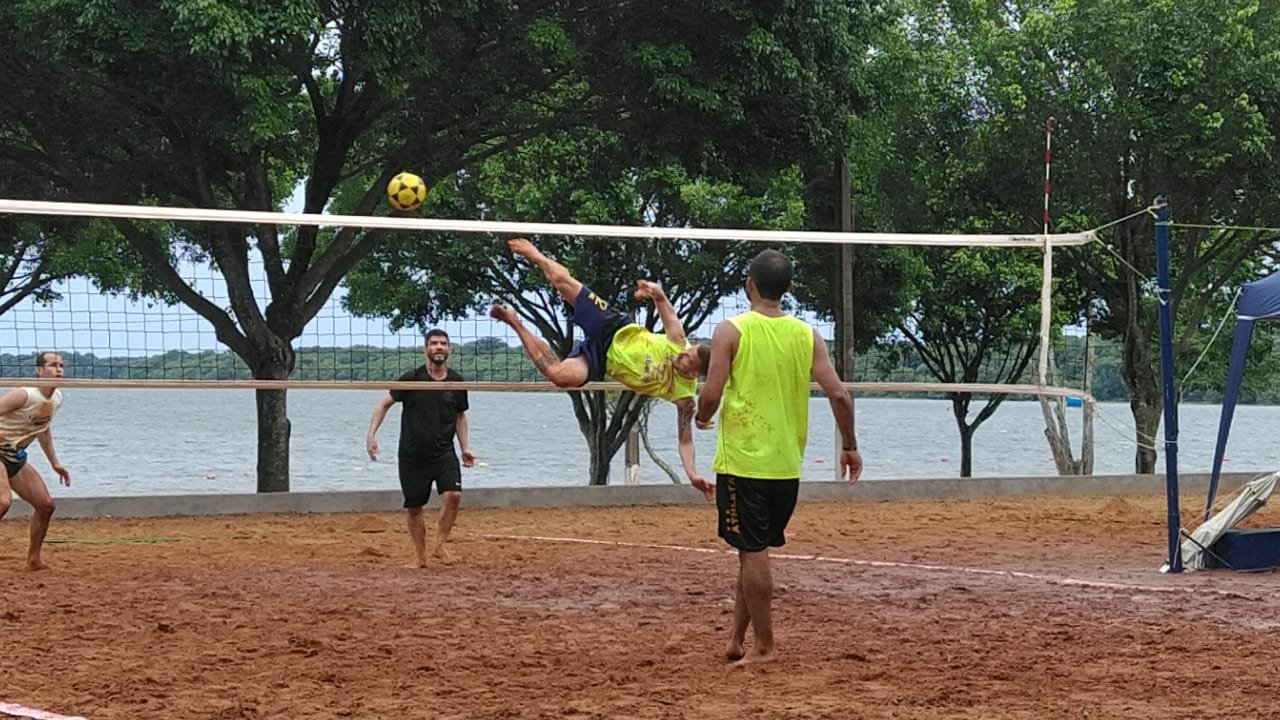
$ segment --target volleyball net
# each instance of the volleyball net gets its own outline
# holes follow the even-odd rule
[[[421,317],[391,321],[349,311],[346,286],[339,286],[292,341],[297,358],[288,379],[256,380],[250,367],[218,338],[209,322],[172,297],[101,293],[83,276],[62,282],[59,303],[27,302],[0,317],[0,378],[30,378],[34,352],[52,348],[64,353],[69,368],[66,386],[252,387],[258,388],[387,386],[406,369],[421,363],[422,331],[436,325],[448,332],[455,349],[450,361],[478,390],[556,390],[542,379],[510,329],[484,315],[478,301],[468,313],[427,324]],[[514,236],[579,238],[585,243],[636,241],[672,248],[671,263],[690,262],[699,242],[741,243],[753,251],[764,245],[794,247],[841,244],[909,246],[923,250],[985,248],[1037,254],[1042,258],[1040,346],[1052,351],[1052,250],[1096,241],[1096,232],[1048,234],[940,234],[802,231],[511,222],[401,216],[338,215],[10,200],[0,200],[0,216],[134,223],[159,227],[178,236],[187,225],[233,226],[248,239],[264,224],[279,228],[349,228],[439,238],[448,236],[502,255],[498,240]],[[867,392],[964,392],[1085,397],[1081,390],[1045,383],[1043,351],[1039,370],[1029,383],[939,383],[916,377],[876,377],[874,359],[864,360],[850,388]],[[234,300],[211,253],[175,255],[171,266],[192,292],[234,316]],[[716,323],[749,307],[740,289],[721,297],[699,296],[696,288],[681,289],[712,310],[690,313],[702,320],[689,336],[706,341]],[[264,311],[272,299],[272,278],[249,242],[243,260],[255,303]],[[835,340],[835,325],[811,316],[823,337]],[[616,383],[591,383],[586,389],[622,389]],[[635,270],[661,281],[661,267]],[[512,292],[528,292],[530,284],[512,285]],[[554,315],[555,303],[542,300],[543,309]],[[406,272],[430,273],[432,268],[401,268]]]

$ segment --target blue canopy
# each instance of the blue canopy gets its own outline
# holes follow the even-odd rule
[[[1209,518],[1219,482],[1226,446],[1242,380],[1254,323],[1258,321],[1280,320],[1280,273],[1275,273],[1265,278],[1244,285],[1241,294],[1232,345],[1228,378],[1222,402],[1222,409],[1210,481],[1205,518]]]

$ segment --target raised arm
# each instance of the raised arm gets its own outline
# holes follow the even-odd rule
[[[664,332],[667,338],[677,345],[683,347],[687,340],[681,321],[660,284],[651,281],[640,279],[637,283],[637,289],[635,295],[638,299],[652,299],[663,325]]]
[[[385,418],[388,411],[396,401],[389,393],[374,408],[366,440],[366,447],[370,459],[376,461],[378,458],[379,446],[375,436]]]
[[[740,331],[731,322],[721,322],[713,333],[710,350],[710,359],[706,381],[699,393],[695,422],[699,429],[710,429],[713,425],[712,419],[718,409],[741,335]]]
[[[851,395],[846,389],[831,363],[824,339],[815,329],[813,336],[813,358],[812,369],[813,377],[828,398],[836,424],[842,439],[840,460],[841,476],[847,478],[850,484],[856,483],[860,477],[862,466],[862,461],[857,448],[854,424],[854,413]]]

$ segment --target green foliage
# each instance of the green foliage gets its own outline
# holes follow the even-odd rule
[[[625,0],[605,8],[584,0],[538,5],[482,0],[459,3],[318,3],[308,0],[255,3],[244,0],[18,0],[0,6],[0,94],[19,111],[0,116],[0,156],[23,165],[48,188],[87,201],[272,210],[305,178],[304,210],[319,213],[338,200],[357,215],[384,211],[383,186],[396,171],[413,170],[437,186],[458,182],[456,217],[480,214],[466,173],[496,155],[517,154],[532,141],[582,127],[614,137],[615,176],[624,168],[680,168],[692,178],[738,182],[740,174],[766,178],[801,157],[845,145],[852,84],[845,70],[861,51],[858,21],[875,13],[870,2],[746,4],[725,0],[679,3]],[[117,222],[140,271],[116,276],[119,283],[151,282],[204,316],[222,341],[261,378],[289,377],[297,360],[292,344],[344,276],[383,241],[385,233],[179,224],[164,234],[142,223]],[[259,404],[264,435],[259,487],[287,488],[287,425],[282,398]],[[175,258],[207,260],[226,278],[229,309],[201,297],[174,269]],[[457,276],[436,290],[430,306],[442,311],[476,302],[472,282]],[[261,297],[245,270],[254,252],[264,259],[269,297]],[[468,256],[441,239],[438,252],[451,261]],[[580,202],[584,214],[607,217],[608,195],[595,210]]]
[[[1175,221],[1273,226],[1280,211],[1280,179],[1275,172],[1276,130],[1280,128],[1280,78],[1273,70],[1280,53],[1280,9],[1248,0],[1193,0],[1183,3],[1117,3],[1104,0],[962,0],[942,4],[903,0],[898,25],[882,37],[867,71],[877,111],[855,117],[852,150],[861,229],[1037,233],[1042,227],[1045,124],[1054,117],[1052,230],[1095,228],[1146,207],[1158,193],[1170,197]],[[1069,316],[1092,316],[1092,328],[1123,345],[1123,378],[1133,397],[1138,434],[1152,434],[1159,419],[1161,402],[1155,350],[1154,234],[1150,216],[1141,215],[1102,232],[1105,243],[1055,253],[1055,300]],[[1274,245],[1274,237],[1249,232],[1176,228],[1173,234],[1173,306],[1180,325],[1176,340],[1180,366],[1187,367],[1198,354],[1207,330],[1225,310],[1233,288],[1259,274],[1258,262]],[[1155,456],[1140,450],[1137,468],[1148,471]]]

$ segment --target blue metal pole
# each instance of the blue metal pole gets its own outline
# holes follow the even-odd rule
[[[1168,572],[1182,573],[1183,566],[1180,548],[1180,519],[1177,466],[1177,440],[1178,434],[1176,388],[1174,383],[1173,332],[1171,297],[1169,234],[1170,212],[1165,198],[1159,195],[1155,200],[1155,234],[1157,257],[1158,306],[1163,397],[1168,535],[1169,549]]]

